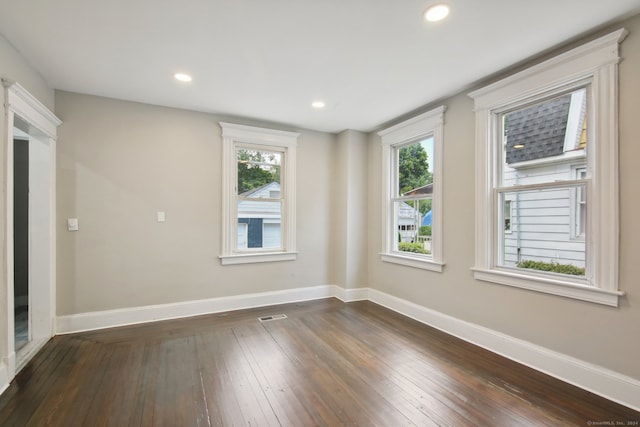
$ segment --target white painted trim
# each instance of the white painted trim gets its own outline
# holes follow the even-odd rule
[[[327,285],[309,287],[224,297],[165,304],[145,306],[61,316],[57,317],[57,334],[63,334],[150,322],[244,309],[334,297],[336,292],[333,286]]]
[[[444,264],[443,243],[444,222],[443,217],[443,143],[444,139],[443,130],[445,106],[440,106],[377,133],[381,136],[382,152],[382,168],[383,184],[381,189],[382,193],[382,260],[399,264],[441,272]],[[397,162],[395,149],[409,143],[415,142],[419,139],[432,135],[434,140],[433,179],[432,214],[433,231],[432,252],[430,259],[421,259],[410,255],[404,256],[397,255],[394,249],[397,235],[397,227],[395,219],[395,203],[398,199],[395,193],[398,184],[393,172],[396,168],[395,162]]]
[[[2,356],[7,379],[11,381],[16,373],[16,363],[14,321],[14,297],[13,293],[14,279],[13,264],[14,260],[13,245],[13,163],[14,159],[13,148],[13,131],[17,115],[24,121],[28,123],[33,137],[48,145],[49,189],[49,217],[48,280],[47,285],[50,299],[46,306],[49,311],[46,315],[46,336],[36,336],[28,346],[35,351],[23,348],[20,353],[21,366],[54,334],[56,277],[55,272],[56,253],[55,232],[56,168],[55,143],[57,136],[57,128],[62,122],[49,110],[18,83],[2,79],[2,84],[4,88],[5,116],[6,129],[3,138],[5,161],[4,167],[5,171],[3,188],[5,196],[5,257],[3,265],[6,286],[3,303],[7,309],[5,326],[7,327],[6,342]],[[30,294],[35,291],[30,289]]]
[[[546,277],[537,277],[535,272],[529,275],[523,273],[497,270],[489,270],[473,269],[474,277],[478,280],[551,294],[610,306],[617,307],[619,297],[624,295],[625,293],[621,291],[612,291],[596,288],[592,286],[579,284],[564,280],[559,275],[557,279]]]
[[[28,343],[21,349],[17,355],[14,353],[15,360],[14,363],[14,369],[16,374],[20,372],[26,365],[31,359],[34,356],[43,348],[48,341],[49,341],[50,337],[43,338],[32,340]]]
[[[514,98],[529,97],[538,90],[531,90],[532,86],[545,88],[545,91],[551,91],[559,85],[565,86],[567,80],[574,81],[583,79],[585,75],[593,74],[597,68],[617,64],[620,60],[618,46],[628,35],[628,31],[623,28],[585,44],[484,87],[469,93],[475,102],[475,108],[489,108],[497,104],[509,104]],[[571,78],[567,78],[569,74]]]
[[[345,289],[335,285],[331,285],[333,293],[333,296],[339,299],[344,302],[350,302],[368,300],[369,296],[368,297],[369,288],[361,288]]]
[[[386,262],[417,268],[438,272],[443,272],[444,264],[429,259],[416,256],[414,257],[407,255],[403,255],[393,252],[395,253],[382,253],[380,254],[382,262]]]
[[[571,384],[636,410],[640,410],[640,381],[602,367],[583,361],[475,324],[458,319],[374,289],[369,289],[369,299],[373,302],[466,341]]]
[[[296,150],[299,133],[220,122],[222,130],[222,192],[221,253],[219,257],[222,265],[258,262],[287,261],[296,259]],[[277,256],[268,251],[262,252],[263,256],[239,254],[235,252],[237,236],[237,205],[236,201],[237,193],[237,178],[236,145],[246,145],[255,144],[259,149],[280,148],[283,153],[281,186],[283,208],[281,221],[282,233],[282,246],[283,252]]]
[[[6,108],[11,110],[24,119],[28,119],[29,123],[45,134],[47,137],[56,139],[57,132],[57,128],[63,122],[58,118],[45,106],[18,83],[2,79],[2,83],[7,92],[6,104]]]
[[[7,364],[3,362],[4,363],[0,363],[0,396],[9,386],[10,382],[8,372]]]
[[[263,146],[276,146],[286,148],[297,145],[297,140],[300,135],[300,133],[264,128],[235,124],[224,122],[218,122],[222,129],[222,134],[223,138],[228,138],[238,142],[257,144]]]
[[[271,262],[286,261],[292,261],[297,259],[298,252],[275,252],[271,253],[265,252],[260,253],[238,254],[223,256],[219,256],[222,265],[246,264],[251,263]]]
[[[58,317],[58,335],[71,333],[214,313],[335,297],[345,302],[367,300],[495,353],[576,386],[636,410],[640,410],[640,381],[610,370],[545,348],[482,326],[470,323],[371,288],[344,289],[334,284],[310,287],[175,303],[78,314]],[[3,384],[3,366],[0,365],[0,388]]]
[[[474,99],[476,115],[476,165],[475,256],[474,277],[479,280],[500,279],[502,274],[486,274],[496,270],[499,263],[497,228],[499,216],[497,199],[500,153],[498,137],[500,127],[498,121],[501,113],[528,103],[580,88],[586,88],[591,104],[587,120],[589,124],[588,156],[589,183],[587,189],[589,204],[586,228],[586,278],[591,286],[609,292],[606,298],[585,299],[583,292],[568,292],[564,289],[554,293],[588,301],[617,306],[619,293],[618,275],[619,255],[618,114],[618,79],[619,45],[628,33],[624,28],[468,94]],[[554,279],[549,279],[544,290],[540,289],[540,280],[523,274],[517,281],[493,280],[497,283],[546,292],[554,285]]]

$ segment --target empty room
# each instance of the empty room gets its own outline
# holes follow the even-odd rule
[[[640,253],[640,168],[634,164],[640,156],[640,0],[440,1],[195,0],[186,2],[150,1],[3,1],[0,7],[0,76],[2,80],[0,238],[0,426],[401,426],[640,425],[640,281],[634,266]]]

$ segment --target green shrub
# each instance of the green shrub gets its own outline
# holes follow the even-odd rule
[[[422,243],[413,243],[403,242],[398,244],[398,248],[400,251],[416,253],[423,254],[430,254],[431,252],[425,249]]]
[[[584,276],[585,272],[585,269],[569,264],[560,264],[552,261],[548,263],[546,262],[529,260],[525,260],[517,263],[517,267],[557,273],[580,276]]]
[[[428,226],[428,225],[426,226],[421,226],[419,230],[419,235],[424,236],[431,236],[432,234],[432,226]]]

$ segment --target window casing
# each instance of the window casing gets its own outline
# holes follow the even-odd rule
[[[443,123],[444,107],[440,107],[379,132],[382,140],[383,206],[383,242],[381,256],[383,261],[440,272],[443,270],[442,236],[442,165]]]
[[[476,121],[476,236],[474,278],[481,280],[609,305],[617,306],[619,296],[624,294],[618,289],[618,143],[617,120],[617,70],[619,44],[627,34],[626,30],[619,30],[469,94],[475,101]],[[529,109],[539,106],[556,109],[563,101],[567,108],[561,136],[565,139],[554,146],[557,152],[543,154],[543,149],[533,149],[515,140],[510,122],[515,122],[518,114],[526,115]],[[551,249],[560,244],[546,242],[539,247],[529,246],[531,260],[523,259],[522,253],[527,246],[518,241],[515,254],[509,252],[507,241],[526,231],[538,241],[549,240],[540,233],[551,231],[545,224],[552,223],[554,214],[563,220],[552,231],[566,234],[566,245],[573,245],[574,251],[583,257],[584,272],[573,273],[541,271],[538,267],[523,267],[522,261],[562,264],[555,260],[565,255],[550,256],[539,249]],[[530,221],[522,211],[534,206],[530,200],[545,201],[539,206],[537,223]],[[508,202],[512,214],[509,238],[505,230],[505,206]],[[567,174],[561,177],[550,174],[543,179],[543,170],[556,172],[566,169]],[[506,171],[514,171],[515,180],[508,181]],[[579,268],[580,259],[566,262]],[[561,204],[553,201],[554,197],[567,200]],[[517,177],[530,178],[518,181]]]
[[[222,265],[233,264],[295,260],[297,255],[295,247],[295,162],[298,133],[239,125],[221,122],[223,141],[223,217],[221,234],[222,238],[222,253],[220,257]]]

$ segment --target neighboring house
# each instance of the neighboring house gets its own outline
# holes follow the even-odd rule
[[[424,219],[428,214],[429,218],[429,225],[431,225],[431,210],[423,217],[419,211],[406,203],[402,203],[398,217],[398,230],[400,234],[400,242],[418,242],[419,227],[424,224]],[[403,193],[402,196],[419,196],[426,195],[431,196],[433,193],[433,184],[431,183]]]
[[[238,212],[237,249],[258,248],[281,248],[281,205],[280,201],[271,201],[263,199],[276,199],[280,197],[280,183],[276,182],[272,182],[261,187],[246,192],[240,195],[245,200],[241,200],[238,204]],[[255,201],[245,199],[256,199]]]
[[[586,178],[586,91],[579,91],[510,113],[506,117],[505,160],[503,176],[505,186],[534,184],[544,182]],[[581,187],[538,191],[505,193],[503,209],[504,249],[504,265],[515,265],[518,261],[528,260],[569,264],[581,267],[585,266],[585,243],[584,239],[586,206],[585,191]]]
[[[400,242],[415,242],[418,234],[420,225],[422,221],[422,217],[419,211],[405,202],[401,202],[398,213],[398,231],[400,239]]]
[[[422,221],[422,226],[431,226],[432,224],[432,212],[430,209],[425,215]]]

